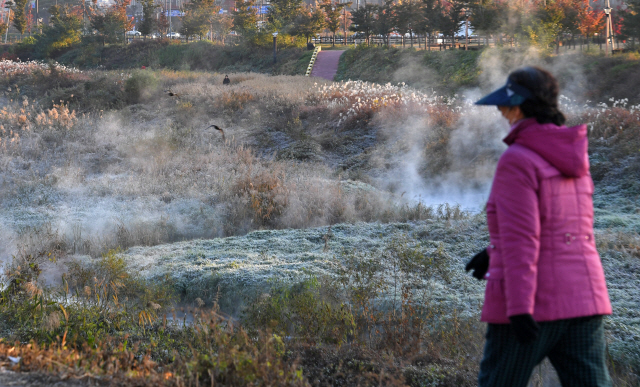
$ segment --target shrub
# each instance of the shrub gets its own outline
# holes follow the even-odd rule
[[[356,323],[348,305],[340,302],[336,294],[331,294],[331,283],[313,277],[293,286],[282,284],[274,284],[269,293],[262,294],[249,305],[243,316],[243,322],[249,327],[256,331],[267,327],[277,334],[282,337],[294,337],[298,340],[316,345],[324,343],[342,345],[353,335]]]
[[[229,322],[214,315],[208,315],[205,319],[197,321],[193,330],[195,338],[194,342],[201,344],[187,356],[178,359],[174,368],[177,381],[182,379],[191,384],[239,386],[253,385],[262,386],[309,386],[302,373],[296,361],[288,362],[283,359],[285,348],[282,340],[278,335],[260,333],[257,340],[251,338],[243,329],[235,329],[226,324]]]
[[[35,47],[36,42],[36,38],[32,36],[28,36],[23,39],[13,47],[13,51],[20,59],[24,61],[28,61],[34,59],[36,59],[33,52]]]
[[[245,108],[247,104],[255,99],[254,95],[250,92],[246,91],[236,91],[234,90],[229,92],[223,92],[215,98],[214,107],[215,111],[223,114],[232,116],[235,113]]]
[[[59,104],[61,105],[54,104],[52,108],[46,111],[43,111],[36,115],[35,122],[40,128],[45,128],[49,130],[69,130],[73,128],[77,121],[75,111],[69,111],[68,105]]]
[[[253,169],[252,164],[250,164],[243,178],[239,179],[235,186],[234,191],[247,202],[249,208],[253,215],[253,219],[258,227],[276,223],[279,216],[281,216],[288,204],[289,193],[291,188],[285,184],[285,174],[283,170],[276,165],[270,167],[261,168],[255,173]]]
[[[153,73],[142,70],[139,70],[132,73],[130,77],[125,81],[124,90],[127,102],[131,104],[136,104],[141,102],[158,92],[158,82]]]

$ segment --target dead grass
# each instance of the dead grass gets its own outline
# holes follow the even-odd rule
[[[313,85],[312,80],[287,77],[268,77],[258,74],[232,75],[232,86],[221,85],[222,74],[164,72],[127,74],[105,73],[110,82],[122,88],[125,103],[140,102],[118,112],[94,110],[79,117],[73,110],[74,106],[92,106],[80,102],[87,94],[49,108],[40,108],[38,103],[10,104],[4,110],[9,136],[18,131],[31,133],[20,146],[2,155],[6,163],[24,162],[26,170],[6,169],[8,179],[16,190],[47,191],[47,201],[60,205],[63,196],[74,195],[83,213],[90,213],[108,206],[117,208],[100,217],[102,226],[87,227],[88,216],[60,230],[76,253],[99,254],[111,248],[154,244],[190,238],[238,234],[262,227],[280,228],[314,226],[343,221],[386,219],[399,219],[403,213],[396,210],[396,203],[379,200],[363,191],[342,192],[339,182],[330,176],[333,172],[322,164],[301,165],[296,160],[323,161],[322,148],[312,134],[325,135],[326,129],[309,129],[299,117]],[[141,211],[131,216],[119,212],[117,203],[110,200],[117,197],[136,202]],[[273,146],[253,140],[266,133],[291,138],[282,142],[272,139]],[[209,127],[212,122],[225,129],[226,143],[218,131]],[[170,96],[161,90],[169,90],[178,96]],[[277,160],[262,156],[278,154]],[[287,148],[279,148],[286,143],[292,144]]]

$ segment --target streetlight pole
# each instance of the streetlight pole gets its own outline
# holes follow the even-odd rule
[[[274,32],[273,34],[272,32],[273,38],[273,63],[275,64],[277,61],[276,51],[277,47],[276,43],[277,39],[278,32]]]
[[[471,10],[468,8],[464,10],[466,18],[465,21],[465,51],[467,51],[469,43],[468,29],[469,23],[469,18],[471,14]]]
[[[346,45],[346,37],[347,39],[346,32],[346,9],[347,5],[345,4],[343,7],[343,17],[344,21],[343,28],[343,45]]]
[[[609,1],[607,0],[607,6],[602,10],[605,12],[606,18],[606,52],[605,54],[608,58],[611,54],[610,45],[610,14],[612,9],[609,5]]]

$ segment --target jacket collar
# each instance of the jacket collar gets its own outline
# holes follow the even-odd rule
[[[508,145],[512,145],[516,140],[520,132],[525,129],[533,125],[537,124],[536,118],[528,118],[522,119],[514,123],[511,127],[511,129],[507,136],[502,141]]]

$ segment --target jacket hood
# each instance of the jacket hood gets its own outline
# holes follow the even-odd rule
[[[555,167],[564,175],[570,177],[580,177],[589,173],[588,142],[586,124],[573,127],[559,126],[552,123],[540,124],[533,117],[517,122],[512,128],[510,132],[503,140],[508,146],[515,143],[523,146],[535,152]]]

